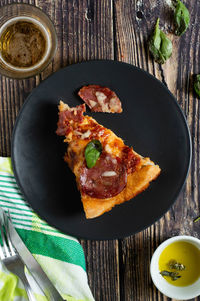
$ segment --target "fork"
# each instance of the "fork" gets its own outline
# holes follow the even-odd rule
[[[24,270],[24,264],[20,257],[13,246],[9,236],[8,225],[8,218],[5,212],[3,211],[4,212],[0,214],[0,231],[3,244],[3,246],[2,247],[0,243],[0,259],[1,259],[3,263],[10,272],[18,276],[21,280],[27,293],[27,294],[29,301],[36,301],[33,292],[27,279]]]

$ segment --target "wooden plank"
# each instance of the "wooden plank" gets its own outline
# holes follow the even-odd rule
[[[87,241],[81,241],[84,248],[86,256],[87,268],[88,273],[89,277],[89,284],[92,290],[94,295],[95,301],[107,301],[124,300],[120,298],[119,270],[118,240],[102,241]]]
[[[140,67],[154,75],[166,85],[174,95],[183,109],[188,121],[192,136],[193,150],[193,156],[191,170],[185,187],[174,205],[162,219],[144,231],[119,242],[120,266],[121,299],[128,301],[135,300],[139,301],[148,300],[168,300],[168,298],[159,293],[152,284],[149,273],[149,267],[151,256],[158,245],[164,240],[171,236],[184,234],[199,237],[199,223],[194,225],[193,218],[199,214],[198,204],[199,192],[199,103],[192,90],[193,78],[190,72],[200,73],[199,63],[199,34],[198,19],[200,14],[200,10],[195,0],[185,2],[190,11],[191,17],[190,27],[183,37],[176,37],[173,33],[173,23],[172,21],[173,11],[169,5],[171,1],[156,1],[116,0],[114,5],[115,25],[115,55],[116,59],[130,63]],[[160,24],[162,28],[168,35],[172,41],[173,45],[173,54],[166,64],[161,66],[154,62],[148,51],[148,40],[158,17],[160,17]]]
[[[11,142],[12,132],[16,118],[22,105],[23,105],[25,99],[34,87],[36,82],[34,78],[24,80],[20,80],[10,79],[0,75],[0,134],[1,138],[0,149],[0,156],[11,156]],[[15,1],[4,0],[0,2],[0,6],[6,5],[15,2]],[[29,1],[30,4],[34,4],[34,1]],[[28,3],[26,0],[24,3]]]
[[[193,151],[193,157],[191,171],[184,190],[170,211],[159,221],[144,231],[136,235],[119,241],[81,241],[85,251],[90,285],[97,301],[118,300],[127,301],[138,300],[169,300],[157,291],[151,281],[149,273],[149,262],[155,248],[165,239],[172,236],[182,234],[189,234],[199,237],[200,223],[193,224],[193,219],[199,212],[198,200],[199,196],[199,102],[192,92],[193,78],[192,73],[200,73],[199,58],[199,26],[198,21],[200,14],[200,7],[195,0],[185,1],[191,13],[191,24],[189,29],[183,37],[179,38],[173,35],[172,11],[169,5],[169,0],[160,1],[154,0],[147,1],[141,0],[84,0],[56,1],[28,0],[19,2],[30,3],[38,6],[50,16],[55,25],[58,36],[58,50],[52,63],[39,75],[33,78],[25,80],[14,80],[0,77],[0,133],[1,137],[0,144],[0,155],[6,156],[10,154],[10,140],[15,119],[25,99],[35,86],[52,73],[69,64],[90,59],[116,59],[134,64],[148,71],[166,84],[181,105],[187,118],[192,135]],[[165,65],[160,66],[154,62],[148,52],[148,38],[159,15],[161,27],[167,32],[173,43],[173,55]],[[1,0],[0,6],[16,1],[10,0]]]
[[[64,59],[65,64],[91,59],[111,59],[114,57],[113,38],[113,31],[112,6],[112,2],[107,0],[99,1],[87,0],[89,1],[68,1],[65,8],[63,10],[64,13],[68,11],[64,17],[65,22],[69,25],[63,30],[68,38],[68,41],[64,47],[66,51],[66,60]],[[94,295],[96,301],[102,301],[119,300],[120,296],[119,295],[118,245],[117,241],[86,241],[82,240],[81,242],[86,254],[87,267],[89,278],[89,283]]]
[[[55,25],[58,38],[58,48],[53,61],[41,74],[29,79],[23,80],[14,80],[0,77],[1,92],[0,95],[0,132],[1,136],[0,145],[0,156],[10,156],[10,143],[13,126],[20,109],[25,99],[32,90],[35,87],[44,79],[54,72],[67,65],[85,60],[94,59],[114,59],[113,28],[113,10],[112,1],[108,0],[77,0],[63,1],[59,0],[55,1],[47,0],[48,1],[38,0],[17,1],[17,2],[34,4],[39,7],[46,13],[47,13]],[[85,251],[90,285],[95,297],[95,301],[109,300],[119,300],[118,249],[118,241],[81,241]],[[16,2],[12,0],[3,0],[0,5]]]

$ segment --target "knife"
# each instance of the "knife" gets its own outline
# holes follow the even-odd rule
[[[10,238],[14,246],[22,260],[27,267],[30,272],[38,285],[44,293],[48,300],[55,301],[60,301],[64,300],[59,293],[47,276],[45,272],[43,271],[41,267],[25,245],[15,229],[12,223],[11,218],[9,212],[8,213],[8,228],[10,236]]]

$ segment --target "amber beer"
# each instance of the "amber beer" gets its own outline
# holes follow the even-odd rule
[[[0,29],[0,58],[5,65],[12,69],[17,71],[30,70],[38,69],[45,61],[49,55],[50,50],[51,46],[51,40],[49,36],[48,30],[44,26],[44,25],[34,18],[21,16],[12,18],[3,24],[3,25]]]

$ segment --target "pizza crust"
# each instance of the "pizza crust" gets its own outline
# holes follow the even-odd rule
[[[117,196],[107,199],[102,199],[92,198],[86,195],[82,195],[82,201],[85,213],[88,219],[97,217],[108,211],[110,211],[113,207],[131,199],[146,189],[149,185],[151,181],[156,179],[160,173],[160,167],[157,165],[145,165],[140,169],[133,173],[128,175],[127,180],[127,184],[125,188]]]

